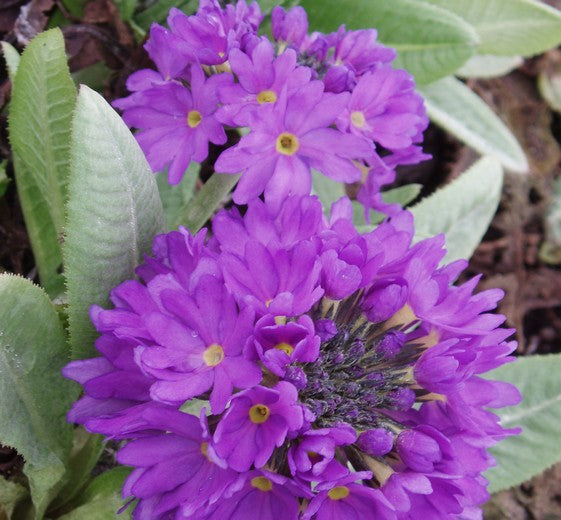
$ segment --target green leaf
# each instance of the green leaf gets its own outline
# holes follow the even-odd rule
[[[207,181],[185,209],[180,219],[180,223],[188,228],[194,234],[209,220],[236,184],[240,176],[239,174],[218,174],[214,173]]]
[[[316,170],[312,170],[312,193],[318,196],[323,206],[324,213],[329,214],[332,204],[342,197],[346,195],[344,183],[337,182],[327,177]]]
[[[23,500],[28,497],[29,491],[23,486],[15,482],[7,480],[0,476],[0,520],[5,520],[12,519],[14,511],[18,504]]]
[[[545,240],[541,246],[539,252],[540,259],[545,262],[551,264],[561,264],[561,176],[553,181],[553,189],[552,198],[545,213]]]
[[[519,173],[527,173],[529,168],[528,162],[523,151],[516,139],[505,125],[483,100],[457,79],[450,77],[420,88],[421,93],[424,97],[428,114],[431,120],[483,155],[490,155],[496,157],[506,169]]]
[[[96,91],[102,93],[106,83],[111,74],[111,71],[102,60],[92,65],[79,70],[73,73],[72,76],[73,80],[77,86],[84,84]]]
[[[163,207],[166,223],[169,230],[175,229],[182,224],[182,216],[194,194],[195,185],[199,175],[200,168],[200,164],[192,162],[185,173],[183,178],[179,184],[175,186],[170,185],[167,180],[167,172],[163,172],[157,175],[156,179]]]
[[[444,261],[448,262],[461,258],[469,259],[484,235],[499,204],[502,189],[503,173],[500,164],[494,159],[490,157],[484,157],[449,184],[410,208],[415,218],[416,240],[434,236],[440,233],[444,233],[446,237],[446,244],[447,254]]]
[[[69,513],[59,517],[59,520],[108,520],[117,518],[125,520],[131,518],[132,506],[122,513],[117,516],[117,511],[123,506],[123,502],[120,496],[123,483],[130,472],[130,468],[120,467],[116,467],[96,477],[81,496],[79,506]]]
[[[552,109],[561,114],[561,67],[559,67],[554,71],[549,71],[545,70],[540,73],[538,77],[538,88],[542,96]]]
[[[66,413],[77,396],[76,386],[62,377],[61,370],[68,360],[65,333],[51,302],[43,290],[26,279],[11,275],[0,275],[0,371],[2,375],[0,380],[0,436],[3,444],[14,447],[25,459],[24,473],[28,476],[37,518],[41,518],[48,504],[63,483],[66,461],[72,444],[72,426],[66,422]]]
[[[62,34],[58,28],[40,34],[32,40],[23,53],[13,84],[9,123],[9,133],[14,155],[15,177],[22,208],[41,282],[50,295],[56,296],[62,288],[62,278],[59,271],[62,259],[60,241],[63,232],[69,161],[69,140],[71,119],[76,93],[67,65]]]
[[[399,56],[395,62],[396,67],[403,67],[413,74],[418,84],[425,84],[450,74],[457,70],[475,51],[478,39],[474,29],[460,18],[449,11],[414,0],[305,0],[300,3],[307,9],[311,28],[315,30],[335,31],[344,22],[347,29],[376,28],[381,42],[397,50]]]
[[[522,65],[523,59],[519,56],[505,56],[483,55],[475,55],[466,62],[456,73],[457,76],[466,78],[470,77],[475,78],[489,78],[503,76]]]
[[[144,253],[150,253],[153,237],[164,230],[164,216],[154,177],[138,144],[123,121],[101,96],[86,86],[82,86],[78,96],[71,139],[71,179],[69,190],[67,236],[64,247],[68,298],[68,311],[72,357],[76,359],[95,355],[93,344],[96,332],[88,317],[88,310],[92,304],[107,306],[110,290],[123,281],[134,277],[134,269],[142,260]]]
[[[103,437],[100,435],[93,435],[89,433],[82,427],[78,427],[74,431],[72,448],[67,465],[66,480],[65,486],[61,489],[56,498],[49,506],[49,510],[52,511],[70,502],[85,485],[89,479],[92,472],[103,451]]]
[[[476,29],[481,41],[478,52],[482,54],[490,54],[510,56],[531,56],[557,46],[561,43],[561,12],[538,1],[530,0],[424,0],[430,4],[444,8],[458,15],[471,24]]]
[[[137,0],[114,0],[115,5],[118,9],[122,19],[127,22],[131,20],[132,16],[137,5]]]
[[[506,439],[490,450],[498,464],[486,472],[485,476],[490,482],[489,491],[496,492],[517,485],[540,473],[561,459],[561,444],[559,440],[559,427],[561,420],[561,353],[551,355],[536,355],[520,358],[514,363],[506,365],[487,374],[486,378],[510,382],[517,386],[524,398],[519,405],[494,411],[500,416],[500,424],[505,428],[523,427],[521,435]]]
[[[152,23],[159,23],[161,24],[165,22],[169,12],[169,11],[173,6],[187,13],[191,13],[195,11],[198,5],[198,1],[194,0],[159,0],[149,7],[136,15],[133,19],[136,25],[144,31],[148,31]]]
[[[7,175],[6,172],[6,168],[7,160],[3,160],[5,161],[0,161],[0,196],[1,198],[4,194],[9,184],[10,180]]]
[[[10,81],[13,82],[19,65],[20,59],[20,54],[12,45],[7,42],[1,42],[3,55],[5,60]]]

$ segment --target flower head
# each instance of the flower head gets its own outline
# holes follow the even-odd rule
[[[236,211],[223,211],[214,221],[214,238],[205,243],[204,232],[192,238],[185,230],[160,236],[154,244],[154,255],[137,271],[145,280],[125,282],[112,292],[113,310],[92,309],[92,318],[101,335],[95,344],[102,357],[69,363],[64,374],[84,385],[85,393],[68,416],[93,432],[128,441],[117,457],[134,468],[123,493],[140,499],[134,513],[136,519],[188,518],[241,520],[257,508],[270,518],[321,519],[378,517],[391,519],[456,517],[473,513],[487,495],[482,474],[493,462],[486,448],[515,431],[503,430],[489,408],[517,403],[520,394],[510,385],[481,378],[481,374],[505,363],[516,344],[506,341],[512,330],[497,328],[504,318],[492,313],[501,291],[473,292],[477,279],[458,286],[452,284],[465,265],[463,261],[440,267],[444,252],[442,236],[411,244],[414,233],[412,218],[407,212],[399,213],[363,236],[352,227],[347,200],[335,204],[329,221],[321,215],[321,205],[315,197],[289,197],[278,209],[254,199],[243,217]],[[198,418],[189,412],[196,400],[211,401]],[[343,291],[339,277],[350,272],[351,289]]]

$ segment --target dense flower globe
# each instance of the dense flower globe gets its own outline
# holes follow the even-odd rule
[[[368,209],[387,210],[379,194],[379,186],[393,181],[396,165],[417,163],[427,158],[420,146],[428,120],[421,96],[415,92],[414,78],[407,72],[392,67],[395,51],[378,43],[376,30],[347,31],[343,25],[334,34],[308,33],[307,15],[302,7],[294,7],[287,12],[277,5],[271,12],[273,41],[258,34],[262,17],[257,3],[248,4],[242,0],[223,9],[217,0],[201,0],[197,13],[189,16],[176,9],[171,10],[167,21],[168,29],[153,23],[145,47],[157,70],[145,69],[133,73],[126,82],[131,95],[114,101],[114,106],[123,110],[123,118],[130,127],[138,129],[136,136],[155,173],[167,169],[169,184],[179,183],[192,160],[201,163],[208,158],[209,142],[223,146],[214,166],[217,173],[242,174],[233,196],[235,203],[244,204],[263,193],[267,202],[278,207],[287,195],[308,195],[311,191],[312,169],[334,180],[359,186],[358,200]],[[235,130],[244,135],[236,143]],[[226,140],[226,129],[231,130],[231,141]]]
[[[100,335],[96,342],[100,357],[69,363],[63,373],[83,385],[85,393],[69,412],[69,419],[111,439],[126,441],[116,458],[133,469],[124,486],[123,498],[137,498],[134,519],[290,520],[379,518],[409,519],[482,518],[478,506],[488,498],[483,472],[494,463],[486,448],[514,432],[502,429],[496,416],[487,409],[516,404],[520,395],[511,385],[482,378],[482,374],[509,361],[515,343],[506,341],[513,331],[499,327],[505,318],[490,312],[503,294],[497,289],[473,294],[478,277],[459,286],[452,285],[467,263],[461,260],[441,267],[444,241],[440,236],[411,245],[414,232],[412,215],[402,210],[370,232],[360,235],[351,223],[352,209],[348,198],[336,202],[327,221],[315,196],[289,197],[277,209],[254,198],[243,216],[236,210],[223,211],[214,218],[212,238],[206,239],[204,230],[193,237],[184,229],[156,237],[152,254],[137,271],[142,281],[126,281],[111,292],[114,309],[91,308],[91,317]]]

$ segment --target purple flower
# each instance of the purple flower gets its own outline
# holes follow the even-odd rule
[[[395,519],[395,511],[391,503],[384,496],[380,490],[370,488],[354,482],[360,478],[368,479],[372,476],[370,472],[357,472],[328,483],[322,483],[317,486],[318,493],[311,501],[301,519],[306,520],[314,518],[318,520],[336,520],[340,518],[366,518]]]
[[[255,324],[254,341],[255,354],[271,372],[279,376],[285,376],[287,364],[298,362],[312,362],[316,360],[319,354],[320,338],[315,334],[313,321],[306,315],[300,316],[299,320],[279,324],[272,315],[266,315]]]
[[[228,173],[243,173],[234,194],[234,201],[240,205],[265,192],[266,201],[274,207],[279,207],[283,199],[290,195],[305,195],[311,193],[311,168],[316,168],[329,177],[340,182],[354,182],[362,178],[359,169],[352,163],[352,159],[367,158],[372,152],[371,143],[359,137],[341,133],[329,127],[348,102],[348,94],[324,94],[322,83],[315,80],[288,97],[285,89],[276,103],[255,113],[250,123],[251,133],[243,137],[237,145],[224,151],[218,159],[215,166],[217,172]]]
[[[287,13],[281,6],[275,6],[271,13],[272,32],[274,39],[284,44],[299,48],[304,41],[307,35],[308,23],[306,11],[302,7],[298,6],[292,7]]]
[[[218,104],[217,88],[229,82],[231,78],[227,75],[219,75],[206,79],[201,67],[193,66],[190,71],[191,81],[191,90],[178,83],[168,83],[154,86],[148,89],[137,92],[128,97],[115,101],[113,105],[123,110],[123,119],[129,126],[141,129],[136,135],[137,140],[145,153],[152,170],[156,172],[168,167],[168,179],[171,184],[178,184],[191,161],[202,162],[208,155],[208,143],[222,144],[226,143],[226,135],[223,127],[216,119],[214,114]]]
[[[351,445],[356,439],[356,434],[353,428],[346,424],[342,424],[329,428],[310,430],[305,433],[298,444],[290,448],[288,455],[289,466],[292,474],[305,481],[333,481],[345,476],[350,472],[335,459],[337,446]]]
[[[204,393],[212,388],[209,399],[214,414],[224,410],[234,388],[250,388],[261,380],[261,371],[256,365],[243,357],[243,349],[253,329],[253,310],[248,306],[239,313],[233,298],[224,287],[223,283],[210,276],[201,278],[193,297],[163,280],[155,279],[148,284],[155,288],[157,281],[163,284],[155,290],[161,291],[162,305],[168,313],[152,312],[143,316],[146,328],[157,344],[144,347],[138,347],[135,352],[137,363],[145,373],[150,374],[157,380],[151,387],[152,398],[164,403],[180,403]]]
[[[149,434],[128,443],[117,453],[117,460],[122,464],[136,467],[127,479],[123,491],[123,497],[133,496],[141,499],[135,512],[134,519],[158,518],[180,509],[183,514],[192,513],[216,502],[222,495],[238,478],[238,473],[227,468],[226,464],[217,457],[212,448],[204,415],[200,421],[194,416],[177,411],[159,410],[144,426],[154,428],[158,433]]]
[[[488,498],[484,473],[494,462],[487,449],[518,430],[504,430],[489,408],[515,405],[521,397],[513,386],[480,376],[509,361],[516,344],[507,340],[513,330],[499,328],[504,318],[492,312],[502,294],[498,289],[474,293],[478,277],[460,285],[453,284],[466,264],[462,260],[440,267],[444,253],[442,236],[413,243],[414,229],[412,215],[400,211],[367,234],[359,234],[353,225],[351,203],[344,198],[335,204],[327,221],[316,197],[292,195],[277,208],[253,198],[243,215],[236,209],[221,212],[213,222],[213,237],[207,241],[203,231],[193,238],[184,228],[156,238],[152,256],[137,271],[142,280],[125,282],[111,292],[112,309],[91,308],[92,321],[101,335],[95,343],[101,357],[69,363],[63,373],[84,386],[85,394],[69,413],[69,419],[84,424],[88,430],[127,442],[118,459],[134,467],[123,494],[138,498],[135,519],[164,520],[178,518],[241,520],[256,509],[270,518],[321,519],[378,517],[391,519],[477,517],[479,505]],[[185,411],[208,399],[211,413],[199,420]]]
[[[290,383],[280,382],[272,389],[260,386],[241,392],[233,399],[230,407],[217,426],[214,438],[214,443],[217,453],[228,462],[230,467],[239,471],[247,471],[253,463],[258,468],[264,466],[272,455],[274,448],[282,445],[288,433],[297,431],[303,424],[303,414],[301,406],[297,404],[298,394],[296,389]]]
[[[309,68],[297,66],[297,56],[295,52],[289,49],[275,58],[273,45],[267,40],[261,40],[253,49],[250,56],[237,49],[233,49],[230,53],[229,61],[231,70],[236,76],[239,83],[224,86],[220,88],[219,93],[220,100],[224,105],[217,111],[217,116],[220,121],[231,126],[247,126],[251,124],[251,116],[261,105],[274,104],[280,96],[284,87],[290,95],[310,81],[311,73]]]
[[[337,119],[338,128],[343,131],[349,131],[354,134],[365,136],[384,147],[391,150],[405,148],[422,139],[422,133],[428,124],[428,119],[425,112],[422,98],[414,92],[414,80],[405,70],[396,70],[387,65],[362,75],[352,92],[350,100],[346,108]]]
[[[219,520],[223,519],[238,520],[245,520],[253,517],[258,513],[260,518],[274,520],[297,520],[299,516],[299,497],[311,497],[310,491],[287,478],[275,473],[261,470],[253,470],[242,475],[223,500],[201,516],[196,516],[196,520]]]

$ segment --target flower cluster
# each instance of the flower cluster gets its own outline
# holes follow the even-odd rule
[[[499,327],[504,318],[491,312],[503,293],[494,289],[473,294],[478,278],[457,286],[453,283],[465,266],[464,260],[440,267],[444,253],[442,235],[412,245],[413,225],[410,213],[401,211],[365,235],[353,228],[350,201],[344,197],[334,205],[328,221],[317,198],[308,195],[288,197],[277,207],[252,198],[243,217],[236,209],[220,212],[214,219],[211,239],[202,231],[193,237],[184,228],[156,237],[152,254],[136,271],[142,281],[126,281],[111,292],[112,310],[93,307],[90,315],[100,335],[95,344],[101,357],[69,363],[63,373],[82,384],[86,393],[69,412],[69,419],[109,438],[126,441],[116,458],[134,468],[123,489],[124,496],[138,499],[133,518],[138,520],[179,519],[246,520],[255,518],[281,520],[481,518],[478,507],[488,496],[483,472],[494,463],[486,448],[513,432],[501,429],[497,417],[486,409],[516,404],[519,392],[508,384],[481,378],[481,374],[509,361],[515,343],[506,341],[512,331]],[[281,36],[290,44],[301,38],[282,24]]]
[[[308,33],[308,21],[304,9],[296,6],[287,12],[277,5],[272,12],[273,42],[257,33],[262,17],[256,2],[248,6],[243,0],[222,9],[216,0],[201,0],[198,12],[190,17],[174,8],[167,19],[169,30],[156,24],[152,26],[146,48],[158,70],[141,70],[130,76],[127,85],[132,94],[113,103],[123,111],[123,118],[127,124],[140,130],[136,135],[154,171],[162,171],[167,165],[169,182],[177,185],[191,161],[200,162],[208,157],[209,144],[227,145],[227,128],[248,129],[237,143],[223,150],[214,166],[218,173],[243,174],[234,194],[234,201],[241,205],[264,193],[266,201],[278,207],[285,196],[310,194],[312,168],[339,182],[360,184],[361,188],[358,198],[366,207],[380,207],[379,186],[393,180],[395,165],[416,163],[426,158],[419,145],[428,122],[422,99],[414,90],[414,79],[405,71],[392,68],[395,51],[378,43],[375,29],[348,31],[343,26],[333,34]]]

